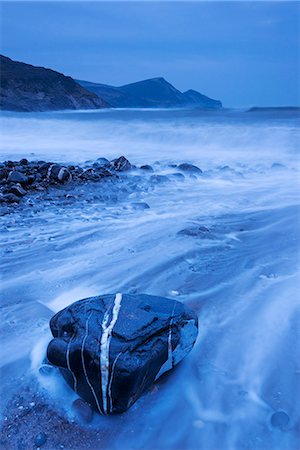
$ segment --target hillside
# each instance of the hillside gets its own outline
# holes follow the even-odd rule
[[[196,91],[192,90],[183,93],[177,89],[165,79],[160,77],[141,81],[117,87],[103,84],[93,83],[81,80],[77,80],[83,87],[95,93],[100,96],[113,107],[126,108],[174,108],[195,107],[209,109],[218,109],[223,107],[220,101],[212,99]]]
[[[0,83],[0,106],[2,110],[23,111],[42,111],[72,109],[95,109],[107,107],[109,106],[107,102],[100,98],[94,93],[87,90],[76,82],[71,78],[53,70],[14,61],[4,56],[0,55],[1,82]]]

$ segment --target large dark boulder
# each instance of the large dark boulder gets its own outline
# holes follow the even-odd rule
[[[198,322],[196,314],[181,303],[170,299],[142,294],[117,294],[93,297],[78,301],[59,312],[51,319],[50,326],[54,339],[48,344],[47,355],[49,362],[60,368],[64,377],[73,389],[95,409],[104,414],[119,413],[127,410],[152,383],[165,372],[171,369],[185,357],[193,347],[198,331]]]
[[[120,156],[120,157],[111,161],[111,166],[110,164],[111,169],[115,170],[120,172],[127,171],[131,170],[133,167],[129,161],[123,156]]]

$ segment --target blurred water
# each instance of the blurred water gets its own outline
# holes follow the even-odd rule
[[[172,375],[157,383],[157,389],[140,399],[127,414],[114,418],[97,418],[94,426],[107,430],[106,449],[285,449],[299,449],[300,404],[294,399],[300,387],[299,344],[300,321],[299,308],[299,175],[298,158],[299,120],[292,112],[252,113],[230,111],[205,114],[193,111],[101,111],[91,113],[3,114],[1,118],[2,135],[1,159],[27,158],[81,162],[103,156],[111,158],[124,154],[135,164],[160,162],[153,165],[158,173],[168,175],[171,181],[154,187],[146,175],[140,180],[133,174],[124,180],[116,200],[113,186],[106,202],[98,198],[66,206],[49,201],[37,211],[26,208],[21,212],[3,217],[1,228],[2,322],[0,331],[2,339],[1,358],[6,396],[12,395],[17,388],[10,380],[10,368],[27,358],[40,340],[49,333],[47,325],[51,313],[76,300],[99,293],[140,292],[175,297],[193,307],[199,313],[199,338],[192,353]],[[205,171],[201,177],[179,180],[170,176],[175,170],[168,163],[188,161],[198,165]],[[205,227],[210,231],[193,236],[179,231]],[[289,423],[283,426],[277,413],[282,410],[288,415]],[[144,210],[133,206],[146,201],[151,208]]]

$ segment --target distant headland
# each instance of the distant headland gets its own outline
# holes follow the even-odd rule
[[[180,91],[162,77],[148,79],[118,87],[74,79],[63,74],[47,68],[35,66],[21,62],[14,61],[0,54],[1,74],[0,105],[1,110],[16,111],[44,111],[74,109],[129,108],[186,108],[221,109],[222,105],[221,101],[212,99],[192,89],[185,92]]]

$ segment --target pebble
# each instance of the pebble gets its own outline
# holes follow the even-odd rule
[[[290,420],[290,419],[287,413],[283,411],[277,411],[271,415],[271,424],[273,427],[281,429],[283,431],[285,430]]]
[[[42,432],[38,434],[35,439],[35,444],[37,447],[41,447],[42,446],[46,443],[47,437],[45,433]]]

